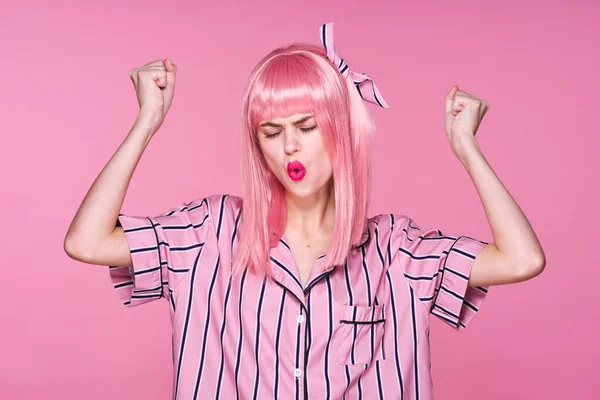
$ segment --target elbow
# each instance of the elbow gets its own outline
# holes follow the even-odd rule
[[[63,249],[66,254],[72,259],[76,260],[77,261],[82,261],[83,257],[82,256],[82,247],[76,243],[76,241],[68,236],[67,236],[64,241],[63,245]]]
[[[63,244],[63,249],[66,254],[71,258],[74,258],[75,251],[72,239],[71,240],[68,236],[66,237],[65,238]]]
[[[542,255],[533,259],[535,260],[531,262],[528,267],[524,269],[523,275],[525,279],[531,279],[541,274],[545,268],[546,261],[544,254],[540,254]]]

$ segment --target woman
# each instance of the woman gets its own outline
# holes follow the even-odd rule
[[[165,118],[173,100],[176,66],[168,60],[152,62],[130,72],[141,109],[133,129],[93,185],[76,214],[65,240],[65,249],[72,258],[91,264],[109,265],[112,283],[126,306],[131,307],[162,298],[168,299],[173,327],[174,399],[299,398],[432,399],[429,345],[429,317],[430,313],[461,331],[478,311],[490,286],[528,280],[544,269],[545,256],[531,226],[484,158],[473,136],[488,108],[487,103],[454,87],[446,96],[446,131],[453,151],[467,169],[481,197],[496,243],[489,243],[466,236],[449,236],[436,229],[422,229],[406,215],[384,213],[367,219],[370,179],[370,143],[374,128],[363,100],[388,107],[370,77],[351,71],[334,49],[332,23],[320,27],[323,47],[297,44],[277,49],[258,62],[249,79],[243,103],[243,196],[213,195],[187,202],[155,217],[128,216],[119,213],[131,176],[143,151]]]

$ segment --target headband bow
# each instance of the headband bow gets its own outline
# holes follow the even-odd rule
[[[339,56],[335,50],[333,36],[333,21],[320,26],[320,38],[323,45],[327,52],[327,57],[332,63],[338,67],[340,73],[345,77],[349,75],[353,81],[362,99],[369,102],[380,106],[384,108],[389,108],[375,84],[373,80],[368,75],[350,70],[348,66],[343,59]]]

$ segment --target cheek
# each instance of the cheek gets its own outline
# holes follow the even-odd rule
[[[318,168],[322,179],[327,179],[332,176],[333,171],[332,164],[330,160],[328,155],[324,149],[320,155],[318,163]]]
[[[276,160],[276,154],[273,153],[272,149],[271,149],[267,146],[261,144],[260,147],[263,157],[269,169],[273,172],[275,171],[277,163]]]
[[[332,167],[332,163],[326,148],[321,144],[320,149],[320,156],[322,161],[321,162],[322,166],[328,169],[329,171]]]
[[[323,163],[323,169],[326,173],[328,177],[331,177],[333,173],[333,168],[331,163],[328,157],[325,155]]]

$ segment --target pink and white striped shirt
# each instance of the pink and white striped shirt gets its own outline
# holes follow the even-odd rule
[[[300,284],[298,271],[284,236],[270,254],[274,279],[262,279],[245,272],[235,279],[230,275],[232,247],[236,245],[242,198],[228,195],[213,195],[186,203],[156,217],[119,216],[119,222],[125,231],[133,262],[133,268],[109,266],[110,278],[122,301],[130,308],[164,297],[169,303],[172,326],[173,364],[173,399],[427,399],[433,399],[429,341],[429,314],[433,314],[459,331],[472,320],[487,295],[488,287],[468,287],[468,280],[475,256],[488,243],[466,236],[449,236],[436,229],[422,230],[407,215],[381,214],[370,218],[363,242],[348,254],[346,265],[324,270],[320,265],[324,254],[315,262],[305,288]]]

